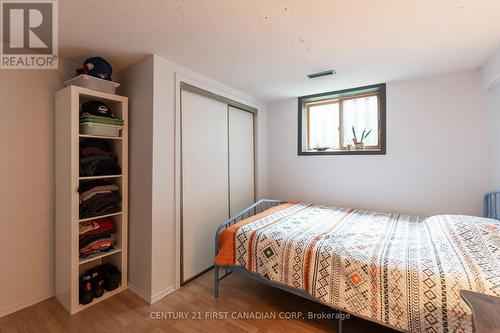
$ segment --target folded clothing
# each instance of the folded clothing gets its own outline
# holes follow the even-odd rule
[[[105,234],[101,234],[92,236],[87,236],[83,238],[80,238],[79,243],[80,248],[86,247],[87,246],[93,243],[102,239],[106,239],[111,237],[115,234],[111,233],[103,233]]]
[[[120,190],[117,185],[101,180],[95,180],[93,181],[85,182],[80,186],[79,191],[79,197],[80,203],[84,202],[84,201],[88,200],[97,194],[111,193],[111,192]]]
[[[121,174],[121,169],[115,157],[114,156],[98,155],[89,155],[91,156],[80,157],[80,176],[88,176],[111,175],[117,175]]]
[[[115,239],[114,235],[112,234],[108,236],[110,237],[96,239],[95,241],[90,242],[90,243],[80,247],[80,253],[86,253],[92,251],[102,250],[102,249],[110,247],[114,243]]]
[[[80,155],[79,172],[80,176],[89,176],[112,175],[121,174],[121,170],[116,157],[112,152],[108,142],[102,139],[89,139],[80,141]]]
[[[108,151],[106,151],[98,147],[86,147],[80,149],[80,155],[81,157],[88,156],[102,156],[100,155],[109,156],[114,156],[114,154]]]
[[[110,250],[113,249],[115,239],[114,235],[110,235],[110,237],[98,239],[85,246],[80,246],[80,256],[82,257],[86,257],[90,255],[105,252]]]
[[[100,139],[86,139],[81,141],[80,142],[80,151],[81,153],[82,149],[89,148],[98,148],[102,150],[102,151],[109,152],[111,151],[111,148],[109,144],[106,140]]]
[[[85,181],[80,183],[79,191],[80,195],[80,203],[79,208],[80,214],[80,218],[88,218],[101,215],[116,213],[121,210],[121,199],[118,186],[112,183],[102,180],[93,180],[91,181]]]
[[[110,234],[115,230],[115,226],[113,222],[108,218],[103,218],[94,220],[88,221],[80,223],[79,228],[79,239],[82,240],[88,239]]]
[[[94,116],[86,113],[82,113],[80,116],[80,121],[79,119],[80,124],[85,123],[101,124],[106,125],[111,125],[115,126],[122,127],[123,123],[124,123],[123,120],[104,117],[98,116]]]
[[[95,179],[93,180],[89,180],[81,182],[78,191],[81,195],[86,193],[92,190],[97,187],[110,186],[116,186],[116,185],[108,181],[100,179]]]
[[[116,213],[121,210],[121,200],[120,195],[117,190],[109,193],[96,194],[89,199],[81,203],[79,208],[80,214],[80,218],[83,219],[101,215]]]
[[[93,250],[81,253],[80,254],[80,258],[84,259],[88,259],[93,257],[98,256],[104,253],[114,249],[114,246],[112,245],[108,245],[110,246],[100,248],[100,249]]]
[[[113,233],[115,230],[115,226],[111,220],[106,218],[91,221],[81,222],[79,228],[79,239],[80,257],[87,257],[108,251],[114,248],[115,241],[115,237]]]

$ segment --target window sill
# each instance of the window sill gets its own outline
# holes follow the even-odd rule
[[[299,150],[298,153],[299,156],[306,156],[329,155],[386,155],[386,154],[385,150],[377,149],[367,149],[363,150],[329,150],[321,151],[311,150],[303,151]]]

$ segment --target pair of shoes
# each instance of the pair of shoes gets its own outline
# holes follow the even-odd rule
[[[119,287],[121,280],[121,273],[115,265],[107,263],[85,271],[80,277],[79,303],[83,305],[88,304],[93,301],[94,298],[98,298],[103,295],[105,290],[110,291]]]

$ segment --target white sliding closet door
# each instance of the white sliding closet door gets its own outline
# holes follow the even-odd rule
[[[217,226],[228,219],[229,207],[228,166],[228,105],[223,103],[182,89],[181,95],[182,149],[182,204],[181,209],[182,219],[181,223],[182,273],[182,282],[186,281],[212,266],[214,258],[214,239]]]
[[[253,113],[229,106],[228,114],[229,118],[229,182],[230,204],[230,215],[232,216],[254,203],[254,122]]]

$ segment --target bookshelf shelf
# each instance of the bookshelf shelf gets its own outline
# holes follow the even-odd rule
[[[97,256],[88,258],[80,258],[79,261],[79,265],[87,264],[88,263],[113,255],[121,252],[121,250],[119,247],[118,249],[114,249]]]
[[[79,137],[82,138],[90,138],[103,139],[118,140],[122,140],[122,137],[118,137],[102,136],[91,135],[83,134],[79,134]]]
[[[123,176],[121,175],[103,175],[101,176],[93,176],[79,177],[79,180],[89,180],[104,179],[119,178]]]

